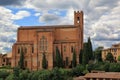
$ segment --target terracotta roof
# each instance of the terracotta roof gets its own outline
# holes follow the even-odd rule
[[[120,45],[120,43],[116,43],[118,44],[113,44],[112,46]]]
[[[78,76],[80,77],[76,77],[72,80],[85,80],[84,76]]]
[[[77,26],[73,25],[52,25],[50,26],[22,26],[18,28],[21,29],[32,29],[45,28],[75,28]]]
[[[88,73],[83,77],[86,78],[109,78],[112,79],[110,78],[115,79],[120,79],[120,72],[106,72],[102,73]]]

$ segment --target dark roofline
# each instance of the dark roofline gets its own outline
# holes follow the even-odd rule
[[[72,25],[52,25],[48,26],[21,26],[17,29],[35,29],[48,28],[48,29],[55,28],[76,28],[78,26]]]
[[[118,44],[112,44],[112,46],[116,46],[120,45],[120,43],[116,43]]]

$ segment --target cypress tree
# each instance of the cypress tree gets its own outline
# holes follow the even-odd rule
[[[82,60],[83,54],[83,50],[81,48],[79,55],[79,64],[82,64]]]
[[[73,55],[72,66],[75,67],[76,67],[77,63],[76,56],[76,52],[74,48]]]
[[[90,37],[88,39],[88,52],[89,60],[93,60],[93,54],[92,45]]]
[[[42,68],[47,69],[48,65],[45,53],[43,53],[42,64]]]
[[[13,80],[19,80],[20,68],[18,67],[14,67],[13,70],[13,77],[14,75]]]
[[[19,67],[22,69],[26,68],[24,66],[24,55],[23,48],[21,48],[20,56]]]
[[[83,54],[82,60],[82,64],[85,64],[83,65],[87,64],[89,59],[88,55],[87,51],[88,53],[88,43],[84,43]]]
[[[55,60],[56,58],[55,66],[58,67],[63,67],[63,60],[59,50],[57,46],[56,48],[56,56]]]

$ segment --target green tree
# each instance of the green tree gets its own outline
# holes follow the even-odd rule
[[[14,80],[14,76],[15,75],[11,74],[8,76],[7,77],[5,80]]]
[[[56,60],[55,64],[57,65],[54,66],[59,67],[63,67],[63,60],[59,50],[57,46],[56,48],[56,56],[55,60]]]
[[[19,75],[19,79],[22,80],[27,80],[28,78],[29,71],[27,70],[23,70]]]
[[[72,66],[72,67],[76,67],[77,63],[76,56],[76,52],[74,48],[73,55]]]
[[[13,72],[14,77],[12,78],[15,80],[19,80],[20,68],[18,67],[14,67]]]
[[[118,61],[120,61],[120,56],[118,56]]]
[[[28,76],[29,79],[32,80],[39,80],[39,75],[41,75],[41,71],[37,71],[33,72],[33,73],[29,75]],[[30,76],[32,77],[29,76],[32,75]]]
[[[33,73],[33,71],[29,73],[28,76],[28,80],[34,80],[36,79],[32,79],[33,75],[34,75],[35,71]]]
[[[45,53],[43,53],[42,64],[42,68],[47,69],[48,65]]]
[[[66,66],[68,66],[69,60],[68,62],[68,58],[67,56],[65,62]]]
[[[88,39],[88,54],[89,60],[93,60],[94,56],[93,58],[93,52],[92,45],[90,37]]]
[[[115,61],[114,60],[112,53],[108,52],[108,54],[106,56],[106,60],[111,62]]]
[[[90,71],[94,69],[94,64],[88,64],[87,66],[87,70],[90,72],[92,72]]]
[[[112,72],[120,72],[120,64],[118,63],[110,63],[109,71]]]
[[[10,73],[9,72],[5,70],[1,70],[0,73],[0,78],[2,78],[4,80],[5,80],[5,79]]]
[[[104,71],[108,72],[109,71],[110,63],[106,62],[108,63],[105,63],[103,69],[104,67]]]
[[[83,51],[81,48],[79,55],[79,64],[81,64],[82,63]]]
[[[55,53],[53,53],[53,66],[54,68],[56,64],[55,61]]]
[[[21,48],[20,56],[19,67],[22,69],[26,68],[24,66],[24,55],[23,48]]]
[[[88,53],[88,43],[84,43],[83,54],[82,60],[82,64],[85,65],[87,64],[89,60]]]
[[[94,58],[96,62],[102,62],[102,51],[103,47],[99,47],[95,49],[94,52]]]
[[[83,71],[85,70],[85,66],[84,66],[80,64],[78,65],[74,68],[71,70],[72,77],[73,76],[79,76],[83,75]]]

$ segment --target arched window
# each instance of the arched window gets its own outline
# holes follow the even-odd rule
[[[43,37],[40,39],[40,51],[46,51],[47,49],[48,41],[47,43],[47,38],[45,36],[41,36]]]

